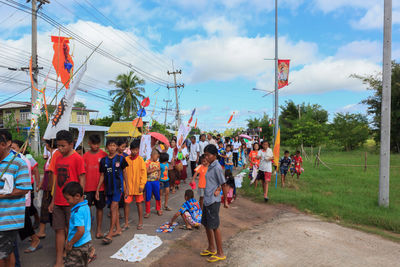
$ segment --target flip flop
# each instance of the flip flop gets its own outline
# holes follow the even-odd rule
[[[121,227],[123,228],[121,229],[122,231],[123,232],[129,229],[130,228],[129,224],[128,226]]]
[[[168,207],[164,207],[164,210],[168,211],[172,211],[172,209]]]
[[[202,256],[212,256],[216,254],[216,252],[212,252],[206,249],[204,250],[199,254]]]
[[[112,243],[112,239],[108,238],[109,237],[104,237],[102,240],[104,245],[108,245]]]
[[[144,218],[149,218],[150,217],[150,213],[146,213],[144,216]]]
[[[25,251],[24,249],[24,253],[32,253],[42,248],[43,246],[40,244],[35,248],[31,246],[29,246]]]
[[[161,210],[157,211],[158,216],[162,216],[163,214]]]
[[[96,235],[95,238],[98,239],[102,239],[106,236],[104,234],[100,236]]]
[[[216,262],[226,260],[226,256],[222,257],[219,257],[215,255],[213,255],[208,259],[206,260],[209,262]]]
[[[142,224],[137,226],[137,230],[142,230],[143,229],[143,225]]]
[[[178,228],[185,230],[189,230],[190,231],[194,229],[190,227],[190,228],[185,225],[181,226]]]

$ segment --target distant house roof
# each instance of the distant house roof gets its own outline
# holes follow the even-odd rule
[[[132,121],[119,121],[117,122],[113,122],[108,132],[107,137],[136,137],[141,136],[141,132],[133,125]]]
[[[30,107],[31,105],[31,103],[30,102],[22,101],[11,101],[4,104],[0,105],[0,110],[7,109],[19,108]],[[98,110],[95,110],[83,108],[78,107],[74,107],[71,109],[76,110],[78,110],[90,112],[98,112]],[[53,105],[48,105],[54,107],[56,107]]]
[[[86,132],[87,131],[104,132],[108,132],[110,128],[110,127],[94,125],[90,125],[70,123],[69,127],[72,128],[79,129],[83,126]]]

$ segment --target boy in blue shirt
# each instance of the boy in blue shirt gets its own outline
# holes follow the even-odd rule
[[[87,200],[84,200],[82,186],[77,182],[69,182],[63,189],[63,195],[72,208],[70,217],[67,243],[66,248],[67,254],[65,260],[65,267],[84,267],[88,266],[91,252],[93,249],[91,242],[91,220],[90,211]]]

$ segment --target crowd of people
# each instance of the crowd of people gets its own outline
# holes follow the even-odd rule
[[[183,222],[182,229],[189,230],[204,225],[209,246],[199,254],[208,257],[209,263],[225,260],[219,226],[219,210],[221,201],[226,209],[236,198],[236,188],[233,174],[236,169],[250,165],[249,177],[256,186],[258,181],[262,182],[264,190],[264,199],[268,202],[268,184],[271,180],[273,169],[273,154],[266,140],[246,140],[237,136],[233,138],[201,134],[198,142],[194,135],[178,148],[176,138],[172,138],[168,147],[155,139],[151,140],[152,151],[150,158],[144,158],[139,155],[140,139],[134,139],[129,143],[124,139],[108,139],[105,146],[107,153],[100,148],[101,140],[97,134],[89,136],[89,151],[83,154],[83,149],[74,149],[73,135],[68,131],[59,131],[55,140],[46,140],[46,160],[42,178],[39,173],[38,165],[32,156],[21,150],[24,142],[12,139],[10,133],[5,130],[0,130],[0,170],[1,174],[0,185],[0,266],[20,266],[17,235],[23,240],[29,237],[31,243],[24,253],[32,253],[41,248],[40,240],[46,237],[46,225],[50,223],[55,232],[55,247],[56,253],[55,266],[86,266],[96,258],[96,250],[91,241],[91,206],[95,206],[95,223],[94,238],[101,240],[102,244],[107,245],[129,228],[130,204],[135,201],[138,215],[136,230],[142,230],[144,220],[151,217],[151,202],[154,197],[156,214],[163,217],[164,212],[173,210],[168,204],[169,194],[175,194],[188,179],[191,189],[185,191],[183,204],[168,222],[171,226],[180,216]],[[280,161],[280,169],[283,187],[287,173],[300,175],[302,170],[302,161],[299,151],[295,156],[286,151]],[[42,191],[41,198],[40,212],[33,206],[34,191]],[[103,228],[104,210],[108,206],[109,230]],[[193,191],[197,187],[197,200]],[[34,216],[34,224],[30,219]]]

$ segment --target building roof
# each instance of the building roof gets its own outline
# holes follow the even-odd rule
[[[85,130],[86,131],[103,132],[108,132],[110,128],[110,127],[103,126],[93,125],[80,124],[70,123],[69,127],[71,128],[80,129],[83,125],[83,127]]]
[[[30,102],[22,101],[11,101],[4,104],[0,105],[0,110],[7,109],[19,108],[30,107],[31,105],[31,103]],[[98,110],[94,110],[85,108],[76,107],[72,107],[72,110],[78,110],[90,112],[98,112]],[[49,106],[56,107],[53,105],[47,105]]]
[[[132,121],[119,121],[117,122],[113,122],[107,134],[107,137],[136,137],[141,136],[141,132],[133,125]]]

